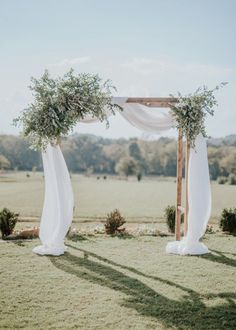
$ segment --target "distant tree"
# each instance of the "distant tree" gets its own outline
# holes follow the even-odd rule
[[[142,159],[141,151],[138,144],[136,143],[138,142],[133,141],[135,142],[131,142],[129,146],[129,153],[130,157],[132,157],[138,161],[141,161]]]
[[[136,139],[109,139],[87,134],[75,134],[62,141],[61,146],[69,171],[74,172],[85,172],[89,169],[93,168],[93,173],[97,173],[101,178],[107,174],[115,174],[126,157],[133,159],[132,166],[137,169],[133,170],[128,170],[128,175],[134,174],[136,175],[140,174],[172,176],[176,175],[176,140],[168,138],[161,138],[157,140],[147,141]],[[12,169],[21,171],[42,170],[42,160],[41,153],[30,149],[28,142],[20,137],[7,135],[0,135],[0,155],[4,157],[0,164],[0,168]],[[231,173],[236,174],[236,149],[235,142],[231,142],[231,138],[226,144],[224,139],[217,140],[217,143],[208,142],[208,154],[210,175],[213,180],[223,176],[228,178]],[[123,170],[122,174],[126,175]]]
[[[33,166],[32,169],[32,173],[33,171],[34,175],[37,170],[37,166]]]
[[[236,152],[235,148],[231,148],[233,147],[229,148],[231,149],[229,153],[222,159],[220,163],[222,168],[226,171],[228,175],[232,173],[235,173],[236,161]]]
[[[116,141],[112,141],[112,143],[104,145],[102,151],[104,155],[105,158],[106,172],[114,174],[116,165],[119,161],[121,158],[126,156],[125,143],[124,145],[116,143]]]
[[[138,181],[140,181],[142,177],[142,174],[147,172],[148,163],[146,159],[144,159],[142,152],[142,151],[139,145],[136,141],[132,141],[129,145],[129,153],[130,157],[133,157],[137,162],[137,177]]]
[[[120,174],[123,174],[128,178],[129,175],[134,175],[137,173],[138,165],[136,160],[132,157],[127,156],[120,159],[120,160],[117,164],[116,168],[116,172]]]
[[[5,156],[1,155],[0,156],[0,170],[7,169],[11,168],[10,167],[10,162]]]
[[[221,174],[221,170],[219,164],[217,160],[212,161],[214,162],[209,162],[209,168],[211,180],[217,180],[217,179]]]
[[[176,154],[177,154],[176,150],[176,145],[175,141],[168,141],[162,149],[162,154],[163,152],[162,159],[163,167],[165,176],[175,176],[176,174]]]
[[[22,170],[31,171],[33,166],[37,166],[38,170],[42,170],[42,162],[41,153],[30,149],[29,147],[29,143],[25,140],[23,138],[9,135],[0,135],[0,154],[5,156],[9,160],[10,164],[10,168],[13,169],[17,168],[18,170]]]

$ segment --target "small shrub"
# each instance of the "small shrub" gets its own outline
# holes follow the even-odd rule
[[[236,208],[228,208],[230,209],[224,208],[221,215],[220,222],[220,228],[224,231],[234,234],[236,233]]]
[[[120,229],[121,226],[126,222],[124,218],[125,217],[122,217],[118,209],[115,209],[115,210],[108,214],[107,217],[105,225],[105,230],[106,234],[112,235],[124,231],[124,229]]]
[[[221,176],[222,177],[218,177],[218,184],[226,184],[228,180],[227,177]]]
[[[175,219],[176,207],[174,206],[167,206],[165,209],[165,216],[166,222],[169,232],[174,233],[175,231]],[[184,217],[183,213],[181,216],[181,223],[183,223]]]
[[[229,175],[229,179],[228,180],[230,185],[236,185],[236,175],[232,173]]]
[[[137,180],[140,181],[141,181],[142,177],[142,173],[138,173],[137,176]]]
[[[14,229],[19,216],[19,214],[12,212],[9,209],[5,208],[0,212],[0,230],[2,234],[2,238],[4,239],[4,238],[12,233]]]

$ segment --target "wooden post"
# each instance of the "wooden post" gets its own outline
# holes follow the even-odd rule
[[[186,139],[185,154],[185,204],[184,221],[184,236],[186,236],[188,228],[188,207],[189,209],[188,200],[188,172],[189,162],[190,148],[190,144],[188,140],[189,139]]]
[[[175,226],[175,237],[177,241],[179,241],[181,236],[181,211],[180,206],[181,208],[182,192],[182,178],[183,158],[183,138],[182,131],[180,128],[178,134],[177,154],[177,203],[176,207]]]

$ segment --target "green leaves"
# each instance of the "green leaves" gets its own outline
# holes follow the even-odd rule
[[[117,104],[112,104],[112,91],[114,88],[109,80],[104,82],[99,76],[85,73],[77,74],[76,75],[72,69],[62,77],[53,79],[46,70],[42,77],[38,79],[32,78],[30,87],[34,96],[34,103],[30,104],[21,114],[19,117],[14,120],[14,123],[22,125],[23,129],[23,136],[30,138],[32,149],[45,149],[48,143],[54,143],[61,137],[69,134],[69,133],[79,120],[83,119],[87,115],[97,118],[101,121],[105,120],[108,124],[105,108],[114,113],[115,109],[120,108]]]
[[[215,91],[218,90],[227,84],[224,82],[217,86],[212,90],[210,90],[205,86],[196,90],[195,93],[183,96],[178,92],[178,102],[174,105],[170,105],[172,113],[177,123],[177,128],[182,130],[184,136],[189,142],[191,147],[195,148],[195,142],[197,135],[201,134],[206,137],[207,136],[205,128],[205,118],[207,114],[214,115],[214,107],[217,106],[217,101],[214,94]],[[170,96],[174,97],[173,95]]]

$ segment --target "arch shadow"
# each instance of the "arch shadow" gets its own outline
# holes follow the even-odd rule
[[[222,264],[224,264],[228,266],[236,267],[236,259],[229,258],[226,254],[225,252],[223,252],[216,250],[212,250],[212,249],[209,251],[214,253],[204,254],[206,255],[201,255],[198,257],[205,259]],[[227,254],[236,255],[234,254],[228,253]]]
[[[127,308],[131,308],[138,312],[141,316],[153,317],[167,327],[173,327],[177,329],[186,329],[190,330],[203,329],[236,329],[236,313],[235,315],[236,306],[235,302],[236,296],[236,292],[229,292],[218,294],[211,294],[203,296],[195,291],[168,280],[159,277],[147,275],[131,267],[124,266],[91,252],[70,246],[84,253],[84,256],[77,256],[67,252],[64,256],[56,257],[48,257],[54,266],[67,273],[95,284],[109,288],[113,290],[122,292],[126,296],[120,304]],[[179,301],[170,299],[154,290],[140,280],[123,273],[122,271],[116,269],[112,266],[120,267],[122,269],[127,270],[137,275],[143,276],[179,289],[183,290],[183,295]],[[206,306],[202,299],[224,299],[224,303],[220,305]],[[92,261],[90,258],[97,259]]]

